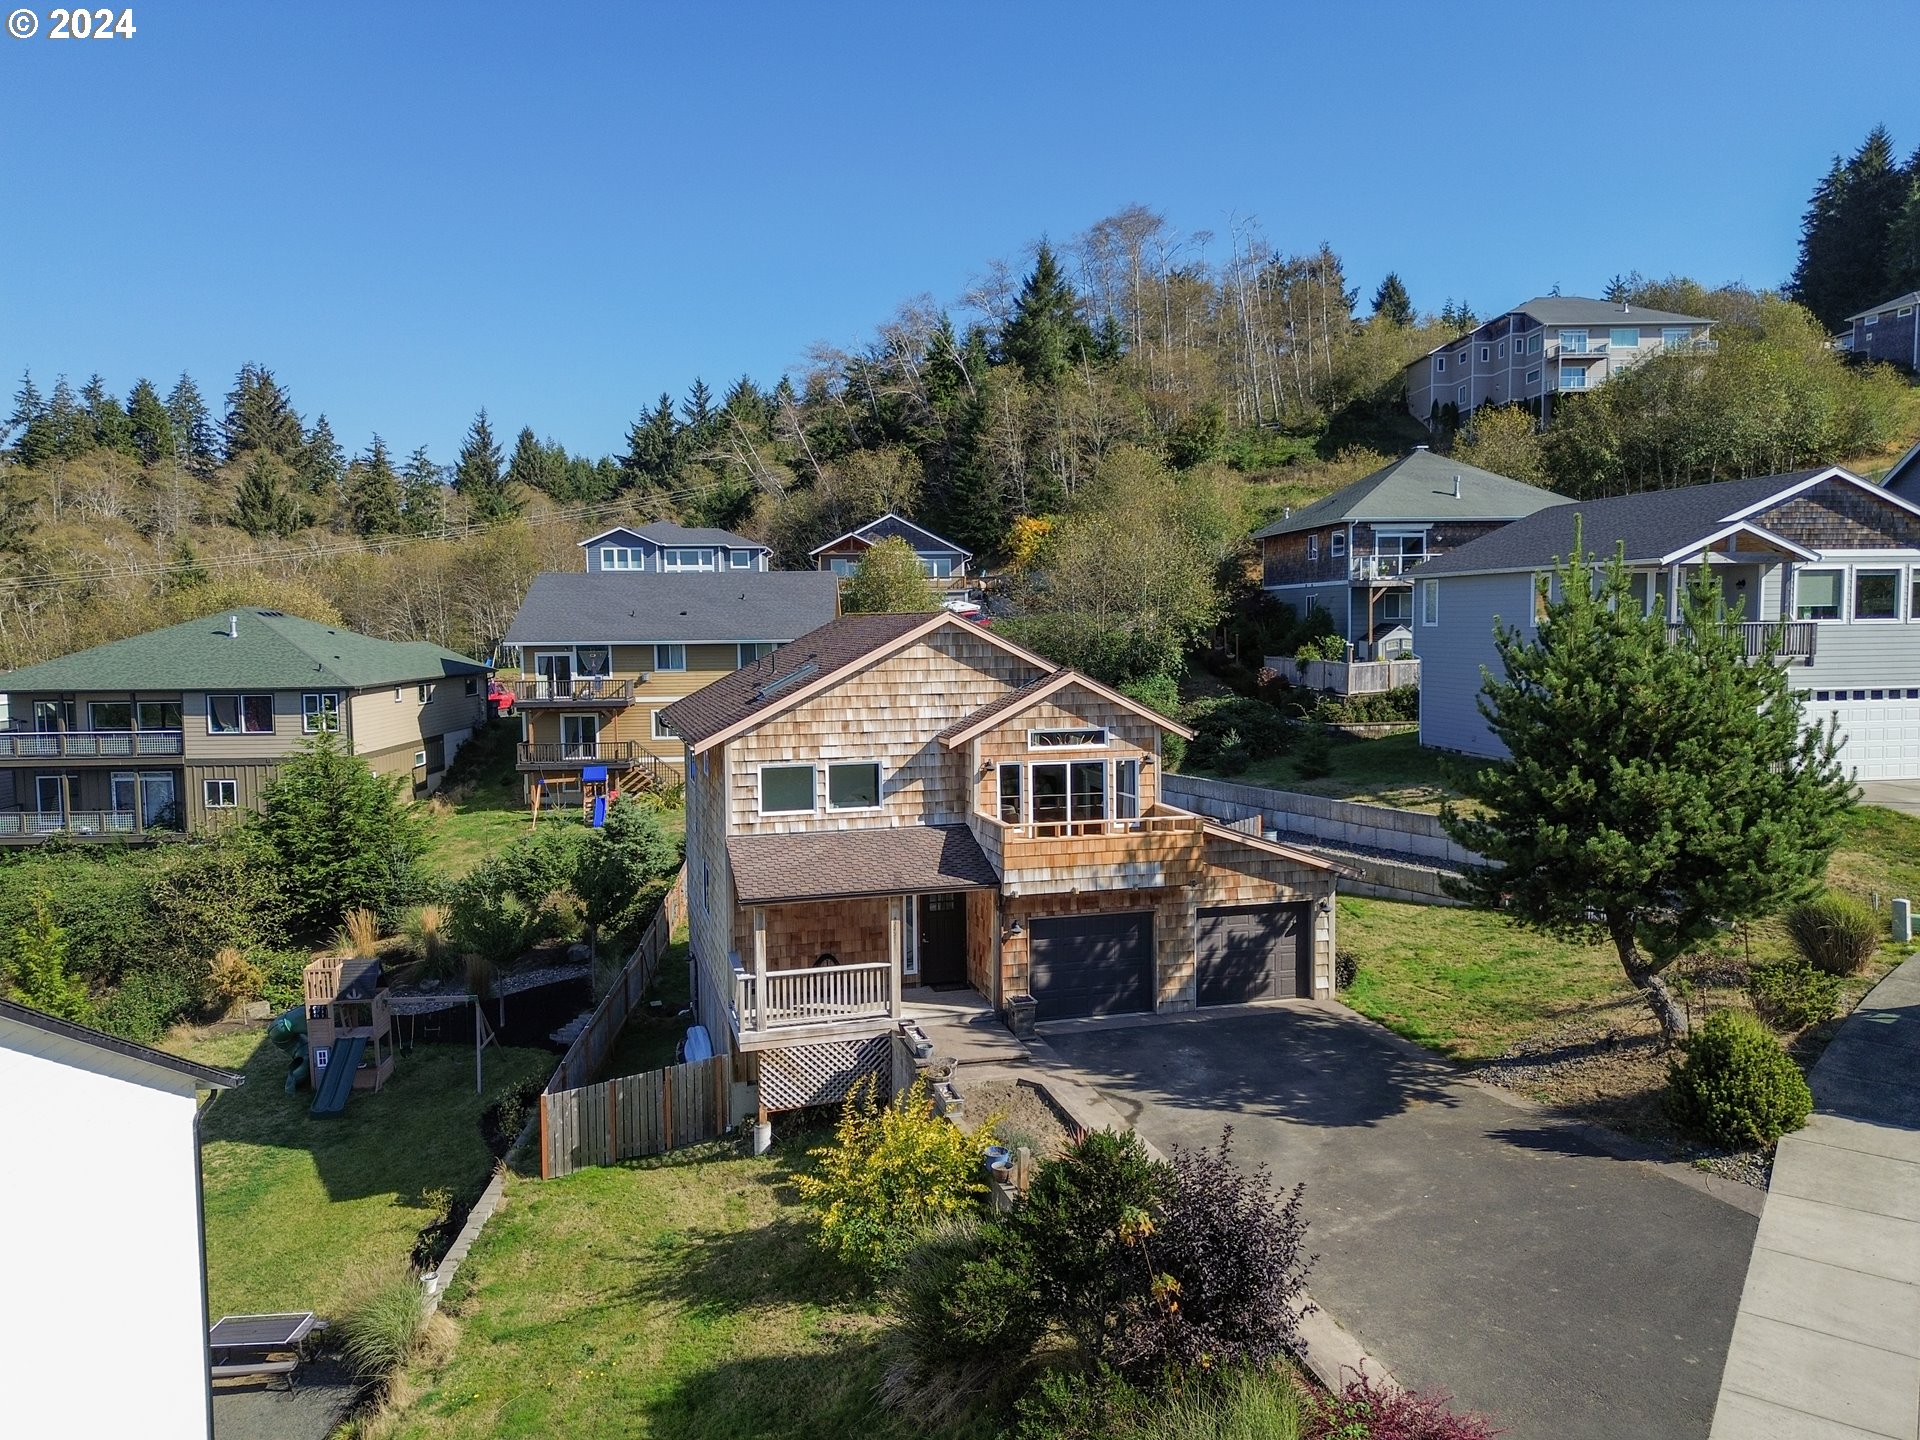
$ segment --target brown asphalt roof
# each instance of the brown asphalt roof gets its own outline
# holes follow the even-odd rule
[[[1054,673],[1040,676],[1024,685],[1016,688],[952,723],[933,738],[937,741],[941,741],[1025,704],[1029,697],[1055,679]]]
[[[937,613],[861,614],[842,617],[801,635],[768,657],[721,678],[665,708],[662,713],[676,734],[694,746],[750,717],[799,688],[855,666],[868,655],[941,616]]]
[[[911,825],[834,831],[732,837],[725,842],[740,904],[990,888],[999,885],[999,877],[967,825]]]

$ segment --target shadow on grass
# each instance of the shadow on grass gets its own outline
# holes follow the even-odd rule
[[[651,1433],[674,1440],[734,1440],[747,1436],[780,1436],[790,1440],[839,1440],[856,1434],[870,1439],[931,1433],[917,1426],[910,1427],[880,1406],[876,1391],[885,1364],[884,1345],[872,1329],[831,1338],[825,1348],[795,1355],[739,1356],[695,1372],[645,1408]]]

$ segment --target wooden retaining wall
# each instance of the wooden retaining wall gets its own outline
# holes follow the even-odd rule
[[[635,1075],[619,1077],[584,1087],[546,1092],[541,1097],[541,1178],[565,1176],[578,1169],[601,1166],[719,1138],[732,1124],[732,1060],[724,1054]]]
[[[613,983],[596,1006],[588,1022],[561,1059],[548,1084],[547,1093],[578,1089],[598,1074],[634,1007],[639,1004],[654,979],[660,960],[671,943],[673,931],[686,917],[686,870],[683,866],[637,945]]]

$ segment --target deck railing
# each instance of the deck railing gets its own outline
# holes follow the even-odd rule
[[[625,704],[633,699],[634,684],[631,680],[602,677],[579,677],[558,680],[546,677],[510,681],[507,686],[517,704],[570,703]]]
[[[170,836],[180,833],[178,825],[146,825],[132,812],[75,810],[64,815],[26,811],[0,812],[0,839],[31,839],[61,837],[92,838]]]
[[[605,741],[585,743],[557,742],[524,742],[517,745],[519,768],[571,768],[591,764],[630,765],[651,757],[635,741]]]
[[[1186,814],[1150,814],[1128,819],[1061,820],[1041,820],[1024,824],[1001,824],[1005,837],[1016,840],[1069,839],[1150,834],[1198,832],[1205,822],[1198,816]]]
[[[891,964],[885,961],[768,971],[763,992],[760,978],[746,970],[734,970],[735,1007],[742,1033],[760,1032],[865,1018],[889,1018],[892,1013]]]
[[[36,731],[0,730],[0,758],[92,758],[178,756],[183,753],[183,730],[108,731]]]
[[[1354,583],[1403,580],[1412,568],[1430,558],[1424,553],[1410,555],[1384,553],[1352,556],[1351,579]]]
[[[1772,643],[1775,658],[1786,660],[1804,659],[1810,662],[1816,654],[1818,627],[1816,621],[1781,621],[1765,622],[1727,622],[1727,628],[1738,631],[1743,644],[1745,657],[1750,660],[1761,658]],[[1682,624],[1669,625],[1669,636],[1677,639],[1686,627]]]

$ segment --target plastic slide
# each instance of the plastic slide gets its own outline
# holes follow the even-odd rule
[[[335,1046],[329,1064],[325,1067],[310,1113],[317,1116],[336,1115],[344,1111],[353,1092],[354,1077],[367,1044],[365,1037],[355,1036],[339,1041]]]
[[[289,1054],[291,1062],[284,1084],[285,1093],[292,1094],[308,1076],[309,1063],[304,1006],[295,1006],[284,1012],[271,1023],[267,1037],[277,1047]]]

